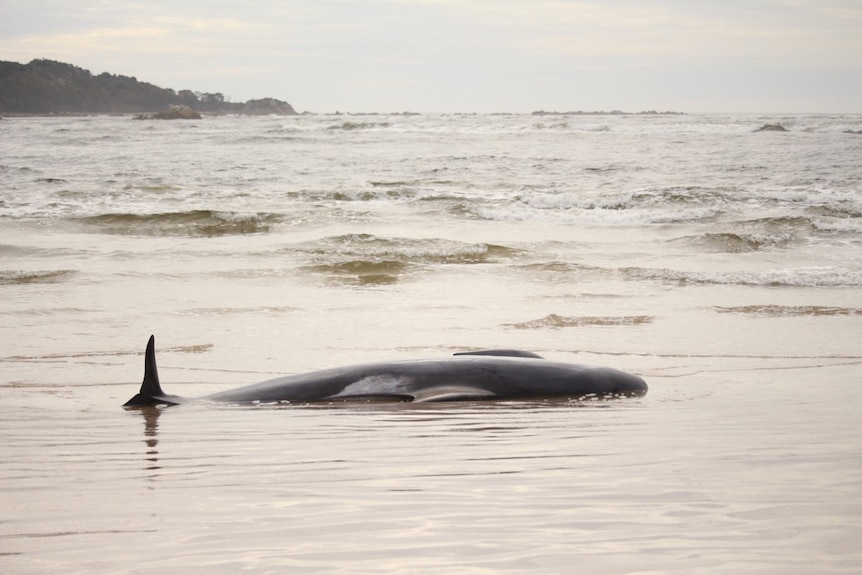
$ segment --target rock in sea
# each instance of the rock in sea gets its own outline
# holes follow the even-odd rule
[[[166,110],[150,114],[142,114],[135,116],[135,119],[142,120],[158,119],[159,120],[173,120],[177,119],[190,120],[195,119],[193,120],[201,119],[201,116],[199,112],[188,106],[184,105],[172,105]]]

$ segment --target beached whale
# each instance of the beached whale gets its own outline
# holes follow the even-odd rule
[[[565,397],[571,398],[644,395],[648,388],[643,378],[610,368],[571,364],[548,361],[533,353],[516,350],[486,350],[474,352],[463,352],[448,358],[363,364],[286,376],[206,396],[202,400],[236,403],[374,401],[409,402],[460,401]],[[164,393],[159,382],[152,335],[146,349],[144,379],[139,393],[125,403],[125,407],[180,404],[193,400]]]

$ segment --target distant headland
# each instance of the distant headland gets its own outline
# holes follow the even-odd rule
[[[133,77],[104,73],[94,76],[89,71],[70,64],[44,59],[36,59],[27,64],[5,61],[0,61],[0,115],[45,115],[134,114],[156,118],[166,110],[193,110],[204,114],[293,115],[298,114],[289,103],[272,98],[257,99],[239,103],[227,101],[221,93],[205,93],[164,88],[140,81]]]

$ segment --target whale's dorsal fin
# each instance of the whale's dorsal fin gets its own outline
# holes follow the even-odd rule
[[[145,406],[150,406],[163,404],[172,405],[179,403],[179,397],[165,394],[160,385],[155,355],[154,340],[154,335],[150,336],[146,349],[145,356],[145,372],[143,381],[139,393],[124,404],[124,407]]]
[[[140,393],[148,395],[164,395],[160,385],[155,355],[154,342],[154,337],[152,334],[148,341],[145,353],[145,372]]]
[[[484,350],[460,352],[452,354],[456,356],[469,355],[496,356],[544,359],[543,357],[535,353],[527,351],[510,349],[490,349],[488,350]]]

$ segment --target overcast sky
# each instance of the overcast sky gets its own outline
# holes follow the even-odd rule
[[[104,72],[127,75],[164,87],[222,93],[233,101],[272,96],[287,101],[299,111],[526,112],[537,110],[670,110],[688,112],[862,112],[862,0],[204,0],[0,0],[0,59],[25,63],[37,57],[72,63],[96,74]]]

